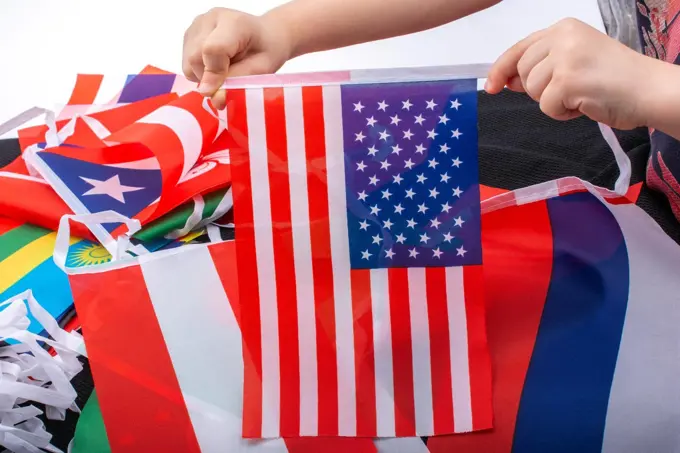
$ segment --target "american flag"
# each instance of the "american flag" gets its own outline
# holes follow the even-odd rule
[[[245,363],[243,437],[355,436],[385,437],[445,434],[491,428],[490,370],[485,335],[481,267],[479,186],[477,180],[476,79],[416,83],[342,84],[236,89],[228,90],[228,129],[236,145],[231,149],[238,267]]]
[[[477,163],[477,117],[475,100],[462,102],[457,92],[460,88],[450,82],[434,82],[426,84],[397,84],[377,90],[371,85],[349,86],[343,92],[344,149],[346,157],[345,177],[347,186],[348,226],[352,268],[372,268],[454,266],[481,263],[480,210]]]

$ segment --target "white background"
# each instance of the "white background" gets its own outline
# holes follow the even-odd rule
[[[259,14],[286,1],[280,0],[135,0],[104,1],[88,0],[1,0],[0,12],[0,123],[34,105],[49,107],[67,101],[76,73],[128,74],[138,72],[148,63],[173,72],[181,72],[181,54],[183,33],[194,17],[214,6],[224,6]],[[460,64],[492,62],[507,48],[533,31],[544,28],[565,17],[576,17],[600,29],[604,28],[596,0],[505,0],[493,8],[440,28],[413,35],[302,57],[288,63],[282,70],[287,72]]]

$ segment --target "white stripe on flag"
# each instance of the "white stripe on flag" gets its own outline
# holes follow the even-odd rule
[[[240,453],[286,453],[287,449],[282,439],[251,441],[242,438],[243,382],[242,342],[239,328],[208,249],[202,246],[179,254],[169,255],[161,259],[148,255],[141,258],[141,267],[157,318],[180,385],[200,447],[204,453],[217,453],[225,451]],[[201,279],[180,279],[167,276],[176,275],[200,275]]]
[[[153,124],[157,124],[165,126],[171,129],[181,143],[183,150],[184,162],[181,177],[184,177],[195,165],[200,155],[203,144],[203,133],[200,124],[194,115],[185,109],[169,105],[164,105],[138,121],[138,123]]]
[[[93,104],[103,104],[116,103],[120,94],[125,86],[128,76],[119,74],[117,75],[105,75],[101,83],[94,101]]]
[[[426,268],[410,268],[408,274],[410,314],[414,387],[415,418],[416,422],[417,434],[429,435],[434,431],[431,369],[430,354],[430,344],[427,293],[426,288]]]
[[[261,433],[263,437],[278,437],[280,425],[280,373],[278,311],[276,289],[276,276],[275,272],[270,199],[270,188],[268,176],[268,158],[263,91],[259,89],[248,89],[246,93],[246,106],[249,131],[250,172],[251,172],[255,242],[257,264],[261,325],[262,371],[262,429]]]
[[[300,87],[286,87],[284,91],[288,160],[289,183],[291,200],[291,223],[296,281],[296,289],[300,378],[300,436],[313,436],[318,434],[318,392],[316,319],[311,244],[309,225],[308,190],[306,174],[305,139],[302,91]]]
[[[377,437],[394,437],[396,430],[395,426],[394,385],[392,351],[391,321],[389,303],[389,282],[387,269],[370,270],[371,282],[371,291],[374,339],[375,380],[376,390],[376,407]]]
[[[448,267],[446,271],[446,287],[450,344],[452,390],[455,432],[468,432],[472,430],[473,426],[472,420],[471,391],[469,369],[467,320],[466,315],[464,282],[463,277],[464,267]]]
[[[143,263],[141,267],[159,324],[183,395],[185,399],[193,426],[202,451],[224,451],[225,445],[233,444],[240,434],[239,405],[235,403],[232,387],[243,386],[233,369],[234,364],[241,364],[240,346],[234,348],[240,341],[240,333],[234,323],[230,305],[207,248],[203,247]],[[187,276],[173,279],[172,275]],[[191,275],[200,276],[200,279],[190,278]]]
[[[353,314],[351,288],[349,245],[347,222],[344,153],[342,115],[341,90],[339,85],[323,87],[327,179],[329,211],[329,221],[334,290],[335,319],[338,383],[338,432],[340,436],[356,436],[356,399]]]
[[[680,248],[637,205],[611,205],[605,203],[616,217],[625,238],[629,263],[629,298],[617,362],[610,395],[602,451],[608,453],[647,451],[652,452],[675,452],[680,451],[680,363],[680,281],[677,274],[680,267]]]

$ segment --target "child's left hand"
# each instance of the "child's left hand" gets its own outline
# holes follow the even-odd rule
[[[489,93],[499,93],[505,86],[514,91],[524,91],[540,104],[542,111],[551,117],[560,120],[566,120],[585,115],[596,121],[621,129],[628,129],[647,125],[648,119],[646,100],[655,88],[653,75],[659,62],[636,52],[584,23],[574,19],[566,19],[547,29],[534,33],[508,50],[499,58],[490,71],[486,88]]]

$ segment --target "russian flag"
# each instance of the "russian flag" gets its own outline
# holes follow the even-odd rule
[[[430,438],[426,443],[430,452],[539,453],[578,453],[680,452],[680,278],[680,249],[643,210],[626,198],[604,198],[583,190],[544,200],[487,212],[483,217],[485,292],[487,299],[487,328],[494,375],[494,430],[476,434]],[[490,200],[487,204],[503,205],[508,202]]]

